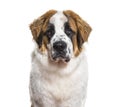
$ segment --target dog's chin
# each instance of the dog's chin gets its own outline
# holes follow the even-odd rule
[[[55,54],[57,55],[52,55],[52,58],[51,56],[52,61],[54,61],[56,63],[64,63],[62,64],[67,63],[70,61],[70,57],[65,55],[59,54]]]

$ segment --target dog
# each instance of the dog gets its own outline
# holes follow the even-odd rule
[[[30,76],[30,86],[29,84],[31,103],[31,107],[84,107],[85,100],[86,98],[87,84],[88,78],[87,61],[85,53],[83,48],[83,44],[87,41],[91,31],[92,30],[89,24],[82,19],[79,15],[74,12],[70,10],[60,11],[53,10],[49,10],[44,14],[36,19],[30,24],[30,28],[33,38],[35,42],[35,48],[32,53],[32,66]]]

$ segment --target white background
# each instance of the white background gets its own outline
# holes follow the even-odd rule
[[[86,107],[120,107],[120,5],[119,0],[18,0],[1,0],[0,3],[0,107],[30,107],[29,94],[28,86],[29,86],[30,61],[30,54],[33,46],[31,33],[29,29],[29,24],[36,18],[41,15],[48,10],[51,9],[61,10],[70,9],[77,13],[85,20],[90,24],[93,29],[89,38],[88,46],[86,46],[89,66],[89,77],[88,94],[86,103]]]

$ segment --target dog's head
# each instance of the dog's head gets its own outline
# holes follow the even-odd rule
[[[86,42],[91,31],[91,27],[78,15],[72,11],[70,10],[65,11],[61,12],[54,10],[50,10],[37,19],[33,21],[33,22],[30,26],[31,31],[33,36],[33,38],[36,42],[38,46],[40,52],[44,54],[45,53],[47,52],[48,54],[48,58],[50,58],[50,60],[57,62],[61,61],[64,62],[69,62],[72,57],[73,56],[77,57],[80,53],[81,52],[83,43]]]

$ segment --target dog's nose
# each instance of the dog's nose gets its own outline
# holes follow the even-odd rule
[[[63,41],[58,41],[53,44],[53,48],[57,51],[62,51],[66,49],[67,48],[67,44]]]

